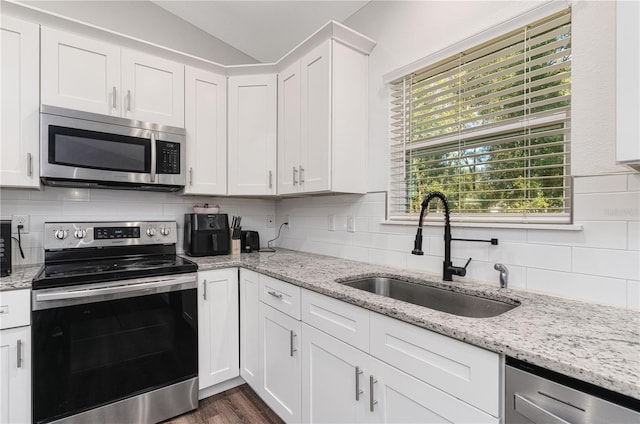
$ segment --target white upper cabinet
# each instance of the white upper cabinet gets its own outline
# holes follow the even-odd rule
[[[640,72],[640,30],[638,23],[640,16],[640,3],[634,1],[624,2],[619,0],[616,4],[617,15],[616,24],[616,59],[617,63],[616,70],[616,111],[617,141],[616,158],[617,162],[628,166],[640,173],[640,83],[638,79]]]
[[[229,77],[228,84],[228,195],[276,195],[276,158],[277,78],[275,74],[269,75],[243,75]]]
[[[102,114],[106,114],[179,127],[184,127],[184,65],[154,56],[120,47],[112,44],[48,28],[42,28],[42,103],[52,105]]]
[[[42,32],[42,88],[42,104],[52,105],[102,114],[121,116],[120,47],[115,45],[57,30],[43,27]]]
[[[187,168],[188,174],[184,194],[210,195],[227,195],[227,185],[226,102],[226,76],[190,67],[185,68],[185,124],[187,136],[186,153]]]
[[[144,121],[155,122],[177,127],[184,127],[184,103],[185,99],[184,86],[184,65],[179,63],[143,53],[127,49],[122,49],[122,89],[125,102],[123,106],[123,117]]]
[[[0,23],[0,80],[1,115],[0,130],[0,185],[6,187],[39,187],[39,62],[38,58],[39,44],[39,25],[14,19],[2,15]]]
[[[279,129],[278,149],[279,155],[278,194],[332,192],[365,193],[366,189],[368,130],[368,54],[334,39],[328,39],[304,54],[295,62],[289,65],[280,72],[279,107],[278,111]]]

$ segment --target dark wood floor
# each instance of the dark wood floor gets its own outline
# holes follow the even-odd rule
[[[202,400],[199,403],[198,409],[177,417],[165,422],[165,424],[279,424],[285,424],[257,395],[246,383],[242,385]]]

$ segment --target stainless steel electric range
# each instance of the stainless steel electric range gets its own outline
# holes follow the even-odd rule
[[[35,423],[82,422],[153,423],[197,408],[197,264],[176,255],[177,222],[148,222],[45,222],[44,235],[45,261],[32,286],[33,394],[33,415]]]

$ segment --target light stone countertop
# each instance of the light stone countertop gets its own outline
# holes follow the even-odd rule
[[[444,283],[439,276],[422,272],[410,271],[314,254],[278,249],[276,253],[255,253],[232,256],[189,258],[199,265],[199,271],[232,267],[244,267],[273,277],[451,337],[498,353],[502,353],[640,400],[640,312],[507,289],[465,279]],[[336,282],[358,276],[368,276],[382,275],[437,286],[499,300],[521,302],[520,306],[496,317],[488,318],[475,318],[461,317],[377,295],[343,285]],[[31,280],[40,266],[32,266],[14,270],[13,276],[0,278],[0,291],[30,287]]]

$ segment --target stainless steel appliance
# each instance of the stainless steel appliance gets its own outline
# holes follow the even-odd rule
[[[640,400],[628,397],[584,382],[508,357],[506,369],[505,423],[563,424],[593,423],[640,424]]]
[[[185,215],[184,235],[183,246],[185,253],[190,256],[207,256],[229,254],[230,246],[230,234],[228,214],[200,214],[192,213]]]
[[[7,276],[11,274],[12,270],[12,259],[11,224],[11,220],[2,220],[0,223],[0,276]]]
[[[154,191],[176,191],[184,187],[186,179],[185,172],[185,147],[186,133],[185,129],[50,106],[41,105],[41,154],[40,173],[42,182],[46,185],[80,187],[129,189],[142,189]]]
[[[35,423],[105,422],[132,423],[148,423],[157,422],[193,409],[197,407],[197,264],[176,255],[177,222],[47,222],[44,227],[45,263],[32,283],[32,335],[33,419]]]

